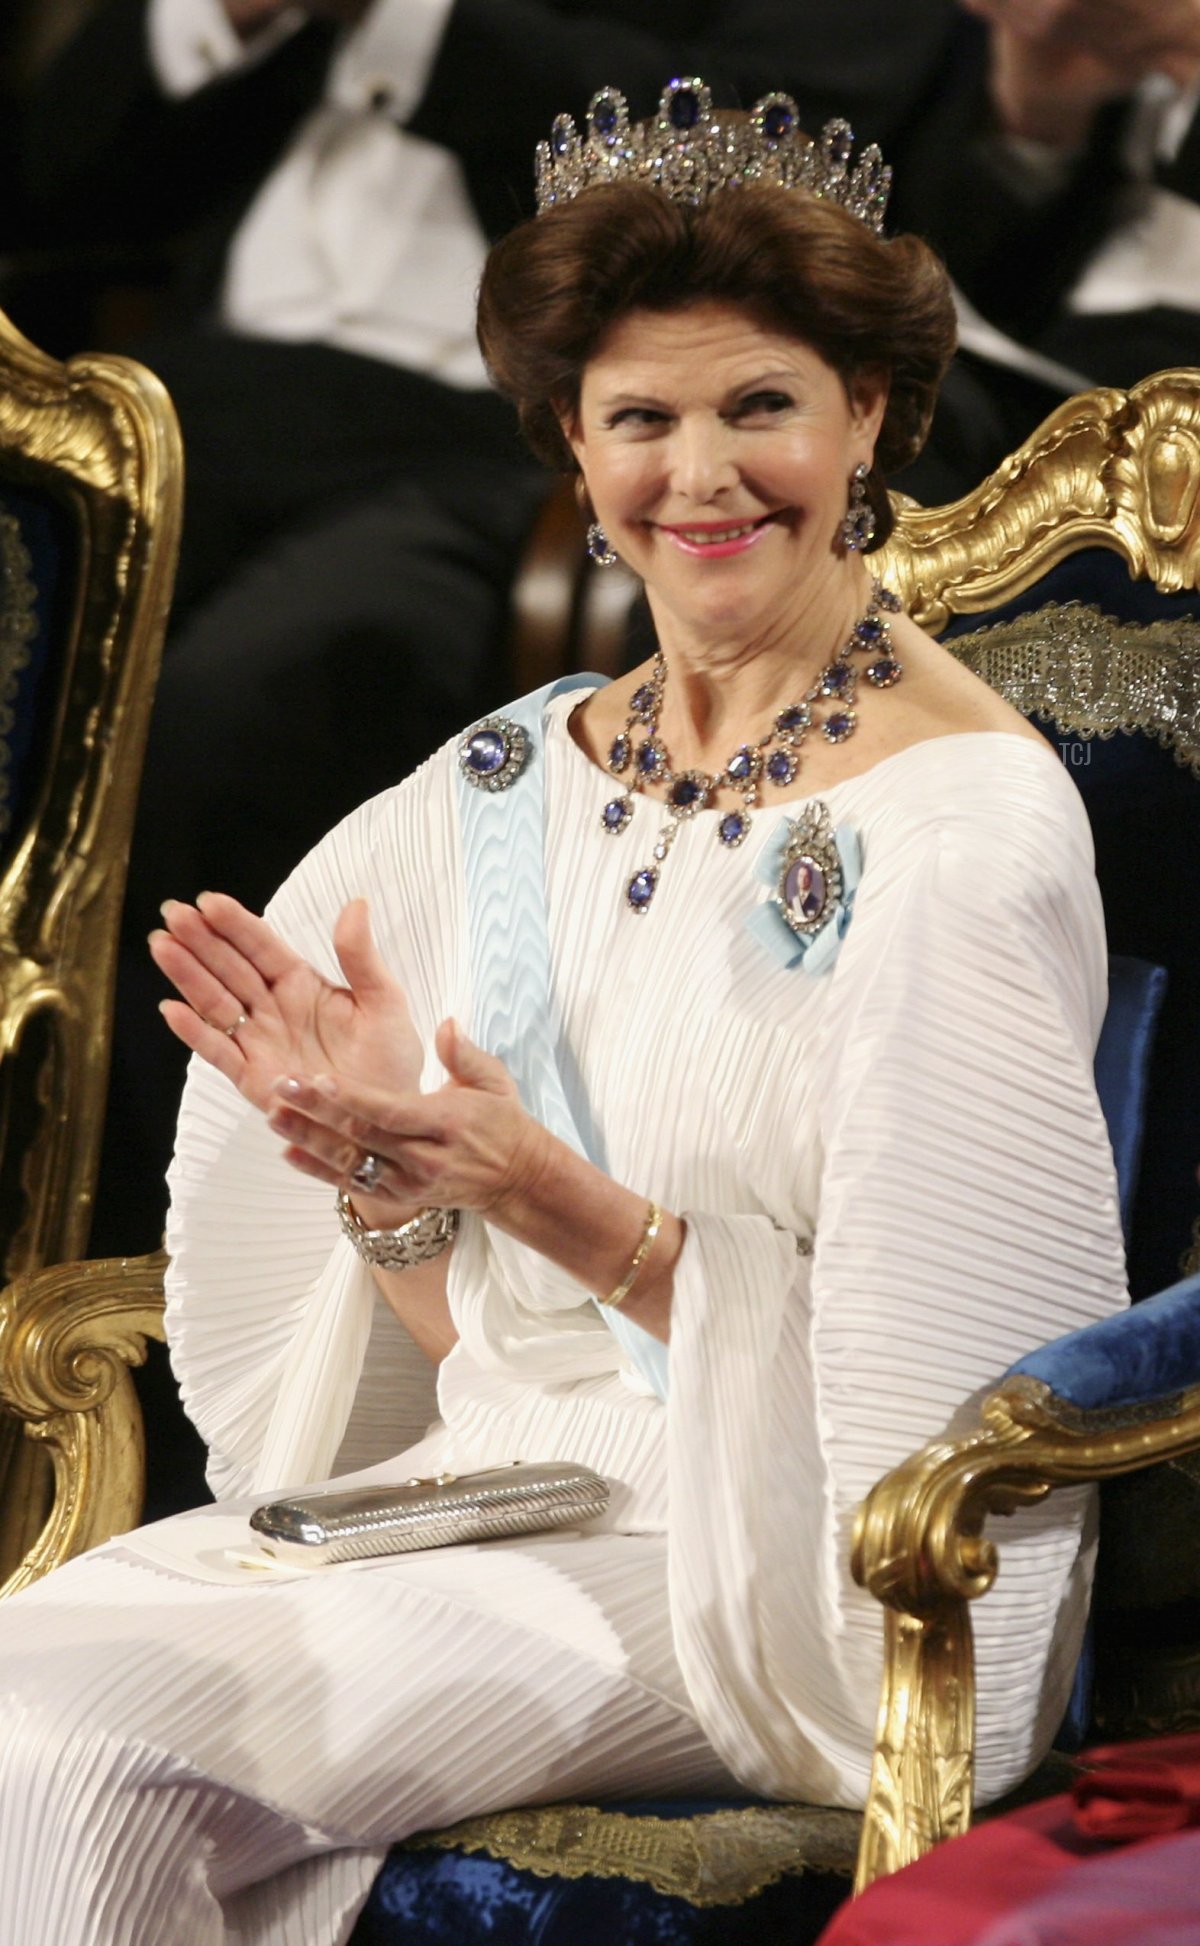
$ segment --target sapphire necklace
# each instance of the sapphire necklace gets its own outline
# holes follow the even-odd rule
[[[653,849],[653,862],[639,869],[626,884],[625,897],[631,910],[644,915],[653,900],[663,864],[682,822],[709,806],[722,789],[737,793],[743,801],[716,820],[718,844],[733,849],[745,840],[765,782],[778,790],[792,785],[799,769],[801,747],[810,730],[817,729],[832,745],[847,741],[857,726],[854,700],[859,671],[850,658],[857,651],[873,656],[863,673],[874,688],[889,688],[899,680],[903,669],[892,651],[888,616],[901,610],[901,600],[876,579],[868,607],[835,657],[822,669],[804,697],[778,711],[765,735],[757,743],[738,746],[723,770],[715,774],[696,770],[675,771],[658,727],[668,671],[660,649],[656,654],[651,675],[632,695],[624,730],[612,741],[606,767],[623,782],[622,794],[607,801],[601,814],[602,828],[612,836],[625,831],[633,815],[633,800],[649,784],[664,785],[669,816]]]

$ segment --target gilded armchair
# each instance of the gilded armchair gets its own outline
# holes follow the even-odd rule
[[[40,353],[0,314],[0,1269],[4,1282],[82,1255],[89,1233],[105,1096],[116,942],[129,836],[178,547],[181,504],[181,451],[173,410],[159,381],[127,359],[93,355],[61,364]],[[37,1455],[15,1432],[26,1413],[5,1391],[9,1411],[0,1420],[0,1577],[20,1561],[45,1512]]]
[[[891,546],[889,566],[919,617],[990,683],[1051,731],[1089,798],[1111,942],[1169,965],[1168,998],[1159,1031],[1130,1255],[1134,1296],[1197,1268],[1194,1167],[1200,1156],[1195,952],[1184,858],[1193,857],[1200,826],[1200,464],[1200,371],[1176,371],[1148,380],[1128,395],[1104,390],[1067,403],[981,489],[949,509],[907,509]],[[874,1772],[859,1858],[860,1885],[970,1823],[973,1682],[968,1602],[989,1588],[1003,1556],[983,1522],[1072,1481],[1110,1479],[1166,1460],[1179,1475],[1188,1511],[1199,1473],[1186,1459],[1200,1448],[1200,1281],[1194,1278],[1121,1319],[1025,1358],[982,1405],[980,1430],[959,1442],[931,1446],[877,1485],[858,1516],[853,1572],[885,1603],[885,1671]],[[1100,1724],[1117,1735],[1185,1725],[1200,1706],[1200,1645],[1194,1634],[1169,1673],[1152,1662],[1133,1682],[1121,1671]],[[1118,1544],[1131,1512],[1116,1505],[1105,1510],[1106,1542]],[[1140,936],[1125,934],[1122,908],[1134,904]],[[1199,1591],[1184,1568],[1172,1593]],[[1145,1519],[1145,1492],[1133,1502],[1133,1522]],[[1108,783],[1086,788],[1107,758]],[[989,627],[967,619],[989,610]]]
[[[884,566],[914,612],[1018,704],[1047,721],[1065,753],[1146,747],[1195,799],[1200,754],[1200,631],[1195,594],[1200,557],[1200,372],[1165,374],[1127,394],[1099,391],[1066,404],[975,494],[947,509],[902,508]],[[861,1515],[854,1570],[886,1605],[886,1673],[872,1793],[862,1832],[862,1882],[964,1826],[970,1817],[973,1686],[967,1601],[987,1588],[995,1562],[981,1523],[1066,1479],[1095,1478],[1200,1446],[1200,1387],[1181,1389],[1176,1371],[1159,1366],[1136,1412],[1087,1417],[1083,1409],[1059,1404],[1039,1371],[1003,1382],[971,1439],[929,1449],[876,1488]],[[0,1300],[0,1392],[54,1456],[58,1493],[46,1530],[8,1581],[12,1589],[136,1519],[141,1495],[141,1452],[130,1372],[146,1335],[161,1333],[158,1266],[151,1262],[66,1268],[21,1278]],[[675,1821],[589,1807],[558,1807],[482,1819],[399,1850],[383,1875],[446,1859],[512,1860],[594,1898],[597,1881],[632,1877],[676,1901],[725,1914],[714,1932],[645,1933],[645,1938],[736,1938],[727,1911],[739,1905],[764,1937],[757,1895],[804,1868],[827,1875],[849,1870],[858,1821],[851,1813],[754,1806]],[[1175,1263],[1196,1210],[1191,1164],[1200,1159],[1200,1134],[1184,1168],[1191,1133],[1155,1130],[1153,1104],[1146,1125],[1147,1155],[1173,1150],[1165,1199],[1154,1161],[1132,1220],[1157,1234],[1143,1255]],[[386,1901],[363,1914],[358,1939],[388,1940]],[[1072,604],[1081,588],[1052,578],[1078,572],[1085,599],[1116,610],[1116,622]],[[1121,1132],[1128,1196],[1136,1168],[1137,1130]],[[1165,1010],[1168,1081],[1182,1057]],[[566,596],[550,592],[562,611],[583,612],[569,576]],[[1169,1306],[1191,1316],[1187,1294]],[[1125,954],[1141,942],[1118,938]]]

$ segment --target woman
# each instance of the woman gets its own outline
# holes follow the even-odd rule
[[[645,580],[660,653],[631,678],[516,704],[332,832],[259,920],[220,894],[168,905],[151,950],[178,990],[166,1020],[195,1051],[172,1180],[170,1325],[175,1357],[224,1504],[118,1541],[37,1586],[0,1616],[13,1704],[6,1716],[3,1910],[23,1899],[23,1942],[157,1938],[333,1941],[359,1906],[389,1840],[509,1802],[595,1792],[729,1789],[857,1803],[865,1792],[879,1672],[879,1615],[845,1571],[853,1508],[878,1474],[952,1419],[1022,1349],[1124,1302],[1112,1164],[1089,1072],[1105,999],[1104,943],[1086,822],[1071,784],[1035,732],[902,615],[862,558],[891,520],[882,475],[918,448],[953,337],[946,279],[919,242],[876,235],[878,177],[847,179],[835,136],[816,187],[778,101],[715,133],[702,91],[677,82],[645,134],[627,130],[617,98],[597,97],[586,147],[561,129],[542,164],[544,213],[496,249],[481,292],[480,342],[539,452],[576,470],[595,516],[593,551],[620,554]],[[367,1467],[396,1479],[523,1459],[580,1459],[612,1481],[610,1513],[590,1529],[274,1579],[239,1566],[247,1506],[275,1488]],[[980,1615],[980,1789],[993,1795],[1034,1764],[1058,1721],[1079,1639],[1088,1571],[1082,1500],[1066,1496],[1011,1523],[1001,1584]]]

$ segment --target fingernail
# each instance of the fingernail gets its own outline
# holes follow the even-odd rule
[[[312,1085],[316,1091],[327,1097],[334,1097],[337,1092],[337,1083],[335,1077],[328,1075],[320,1075],[313,1078]]]
[[[281,1076],[276,1078],[272,1085],[274,1092],[294,1098],[302,1094],[304,1085],[300,1080],[290,1076]]]
[[[163,901],[159,908],[160,913],[164,919],[168,919],[170,908],[179,902],[168,898]]]

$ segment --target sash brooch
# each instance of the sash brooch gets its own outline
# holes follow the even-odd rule
[[[763,850],[757,869],[758,878],[772,889],[770,898],[747,915],[746,927],[785,967],[800,967],[809,976],[819,976],[833,964],[851,917],[855,894],[861,877],[861,848],[856,831],[849,824],[833,828],[826,804],[814,799],[796,819],[786,818]]]

